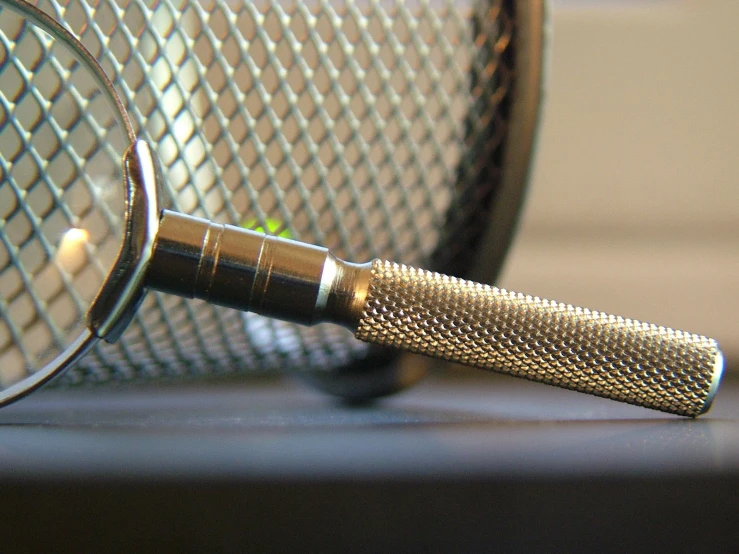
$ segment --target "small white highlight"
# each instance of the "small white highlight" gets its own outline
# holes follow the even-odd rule
[[[724,371],[724,358],[721,352],[718,352],[714,363],[714,368],[710,387],[701,413],[705,413],[710,407],[717,391]]]
[[[70,228],[62,235],[56,255],[58,263],[69,273],[77,273],[87,261],[85,246],[89,239],[89,231],[79,228]]]
[[[325,310],[332,287],[338,271],[337,265],[334,259],[329,255],[327,255],[322,274],[315,306],[315,315],[321,314]]]

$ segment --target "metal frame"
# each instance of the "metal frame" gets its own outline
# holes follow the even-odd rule
[[[547,77],[547,66],[550,37],[549,11],[548,0],[516,0],[514,8],[516,27],[515,33],[516,47],[514,51],[515,82],[511,98],[509,119],[517,124],[509,127],[505,143],[504,157],[500,188],[490,215],[490,223],[478,245],[478,256],[474,264],[464,277],[481,282],[492,283],[496,280],[501,270],[517,226],[531,175],[531,170],[537,139]]]

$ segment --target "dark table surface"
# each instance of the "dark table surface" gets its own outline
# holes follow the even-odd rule
[[[0,411],[0,489],[4,490],[4,535],[11,545],[53,546],[58,543],[93,550],[112,541],[122,549],[164,545],[179,550],[319,550],[360,545],[365,550],[405,549],[414,551],[503,549],[698,550],[739,551],[739,502],[739,385],[729,382],[723,386],[710,413],[693,421],[513,379],[483,376],[476,379],[430,378],[412,390],[369,407],[344,408],[318,393],[289,380],[224,385],[44,390]]]

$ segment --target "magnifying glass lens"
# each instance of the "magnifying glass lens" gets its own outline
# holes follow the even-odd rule
[[[66,46],[29,21],[4,8],[0,24],[0,391],[29,378],[73,345],[86,330],[85,314],[112,266],[121,243],[124,212],[121,160],[126,138],[106,98],[90,72]]]

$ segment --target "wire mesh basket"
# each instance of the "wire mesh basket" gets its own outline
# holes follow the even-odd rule
[[[97,57],[126,103],[137,132],[159,152],[171,207],[186,213],[323,245],[345,259],[361,262],[378,256],[461,275],[487,255],[487,279],[492,280],[499,269],[523,191],[538,96],[532,92],[521,126],[515,116],[522,83],[538,83],[538,67],[523,66],[521,58],[539,59],[539,50],[525,51],[521,30],[530,24],[527,3],[498,0],[309,2],[218,0],[141,1],[137,0],[45,0],[37,4],[62,23]],[[3,183],[0,195],[3,243],[0,247],[0,360],[9,355],[14,335],[39,352],[65,334],[72,319],[80,319],[90,300],[67,295],[69,280],[86,279],[94,293],[104,275],[105,257],[116,250],[122,220],[107,209],[117,180],[76,179],[51,184],[40,177],[51,163],[69,168],[69,174],[112,175],[117,171],[124,137],[117,138],[111,114],[94,90],[74,82],[80,67],[58,44],[20,20],[2,26],[0,76],[15,86],[2,85],[0,124]],[[308,328],[156,293],[148,295],[133,323],[118,343],[101,345],[63,378],[65,383],[266,371],[337,371],[374,355],[347,331],[329,324]],[[90,222],[95,230],[87,254],[94,264],[63,267],[46,255],[44,246],[58,230],[57,219]],[[19,283],[37,280],[43,273],[54,273],[53,283],[24,292]]]

